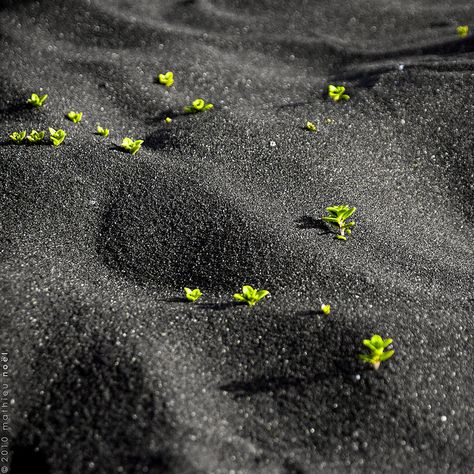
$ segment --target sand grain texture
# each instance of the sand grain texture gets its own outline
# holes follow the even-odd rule
[[[328,2],[189,0],[184,1],[68,0],[61,2],[4,0],[0,6],[0,152],[1,348],[9,353],[11,473],[173,473],[177,474],[464,473],[474,472],[473,275],[474,162],[473,157],[474,35],[459,39],[454,29],[460,24],[474,25],[472,1],[354,1],[335,7]],[[357,207],[356,228],[347,242],[336,241],[320,220],[326,206],[343,202]],[[376,372],[357,361],[361,340],[375,333],[394,339],[395,356]],[[64,127],[68,135],[61,147],[16,145],[7,140],[11,131]],[[270,290],[272,297],[251,309],[233,304],[232,295],[245,283]],[[185,116],[181,110],[199,96],[215,104],[213,111]],[[326,95],[328,83],[345,84],[352,100],[335,104]],[[116,149],[124,135],[145,141],[135,157]],[[183,286],[200,287],[205,296],[194,306],[181,301]],[[44,108],[33,110],[23,104],[33,91],[50,94]],[[174,71],[175,85],[169,89],[153,82],[157,72]],[[84,112],[82,123],[73,124],[64,118],[69,110]],[[94,134],[98,122],[112,131],[107,140]],[[318,313],[319,298],[333,307],[330,317]],[[303,129],[309,119],[319,126],[316,134]]]

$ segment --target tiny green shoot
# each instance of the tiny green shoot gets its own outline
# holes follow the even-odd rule
[[[81,112],[77,112],[71,111],[67,114],[67,118],[73,122],[73,123],[77,123],[81,121],[83,113]]]
[[[359,354],[359,358],[363,361],[371,364],[376,370],[380,367],[380,363],[388,359],[393,356],[395,350],[384,351],[393,342],[392,338],[384,339],[379,335],[373,335],[370,340],[364,339],[362,342],[363,345],[370,349],[371,353],[369,354]]]
[[[212,108],[215,106],[211,103],[206,103],[203,99],[199,98],[193,101],[191,106],[185,106],[184,108],[184,112],[187,113],[192,113],[201,112]]]
[[[334,124],[334,120],[331,118],[326,118],[324,122],[325,122],[325,124],[329,125]]]
[[[457,34],[460,38],[466,38],[469,33],[469,26],[467,25],[459,25],[461,26],[457,26],[456,30]]]
[[[46,132],[42,131],[39,132],[35,130],[32,130],[30,134],[26,137],[29,142],[32,143],[38,143],[42,141],[44,139],[45,133]]]
[[[349,95],[345,94],[345,87],[343,86],[335,86],[331,84],[331,85],[328,86],[328,91],[329,97],[330,97],[336,102],[340,101],[342,99],[346,101],[350,99]]]
[[[56,130],[52,128],[49,128],[50,137],[50,141],[52,142],[55,147],[59,146],[64,140],[66,136],[66,132],[64,130],[60,129]]]
[[[321,304],[321,310],[325,315],[329,315],[331,310],[331,306],[328,304]]]
[[[306,129],[312,132],[316,132],[317,130],[317,128],[315,124],[309,121],[307,121],[306,125]]]
[[[186,297],[188,301],[194,302],[199,299],[202,295],[202,292],[197,288],[193,290],[192,290],[189,288],[184,288],[185,294]]]
[[[238,293],[234,294],[234,299],[240,302],[243,302],[251,306],[255,305],[257,302],[266,296],[269,295],[269,291],[265,290],[259,290],[255,289],[248,285],[242,286],[242,293],[240,294]]]
[[[109,129],[105,128],[102,128],[99,124],[97,127],[97,134],[98,134],[104,137],[108,137],[109,133]]]
[[[17,144],[20,144],[25,140],[27,132],[26,131],[22,131],[20,132],[14,132],[9,136],[12,141]]]
[[[337,233],[336,237],[341,240],[347,240],[346,235],[351,235],[351,228],[356,225],[354,221],[346,223],[345,220],[349,218],[356,210],[355,206],[351,208],[345,205],[340,205],[338,206],[331,206],[326,208],[326,210],[329,214],[329,216],[323,216],[322,219],[329,224],[334,227]]]
[[[165,120],[166,123],[169,124],[173,121],[172,120],[170,117],[166,117]]]
[[[143,140],[134,140],[130,138],[127,137],[123,139],[121,146],[122,148],[131,154],[134,155],[138,152],[141,147]]]
[[[166,86],[167,87],[171,87],[174,83],[174,76],[173,72],[169,71],[164,74],[158,74],[157,79],[159,83]]]
[[[42,106],[49,94],[45,94],[41,96],[35,93],[33,93],[29,99],[27,101],[30,105],[37,108]]]

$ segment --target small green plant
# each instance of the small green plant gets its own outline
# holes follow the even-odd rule
[[[33,93],[29,99],[28,98],[27,103],[36,108],[41,107],[49,95],[47,94],[40,96],[37,94]]]
[[[184,288],[185,294],[186,297],[188,301],[194,302],[199,299],[202,295],[202,292],[197,288],[193,290],[192,290],[189,288]]]
[[[329,214],[329,216],[323,216],[322,219],[329,224],[334,227],[337,233],[336,237],[341,240],[347,240],[346,235],[344,234],[351,235],[351,228],[355,226],[354,220],[348,223],[345,222],[356,210],[355,206],[351,208],[345,205],[340,205],[338,206],[331,206],[326,208],[326,210]]]
[[[53,144],[56,147],[60,145],[64,140],[66,136],[66,132],[64,130],[60,129],[56,130],[52,128],[49,128],[50,140]]]
[[[373,335],[370,340],[366,339],[362,341],[363,345],[370,349],[371,353],[369,354],[359,354],[359,358],[363,361],[372,364],[376,371],[379,367],[381,362],[385,361],[394,355],[394,350],[384,351],[393,342],[392,338],[384,339],[379,335]]]
[[[38,143],[42,141],[44,139],[45,133],[46,132],[42,131],[39,132],[35,130],[32,130],[30,134],[26,137],[29,142],[32,143]]]
[[[309,121],[307,121],[306,125],[306,129],[312,132],[316,132],[317,130],[317,128],[315,124]]]
[[[187,113],[192,113],[201,112],[212,108],[215,106],[211,103],[206,103],[203,99],[199,98],[193,101],[191,106],[185,106],[184,108],[184,112]]]
[[[259,290],[255,289],[248,285],[242,286],[242,293],[240,294],[238,293],[234,294],[234,299],[238,301],[243,302],[251,306],[255,305],[257,302],[266,296],[269,295],[269,291],[265,290]]]
[[[134,155],[138,152],[141,147],[143,140],[134,140],[130,138],[127,137],[123,139],[121,146],[122,148],[131,154]]]
[[[457,26],[456,30],[457,34],[460,38],[464,38],[468,36],[469,32],[469,26],[467,25],[459,25],[461,26]]]
[[[326,118],[324,122],[325,122],[325,124],[329,125],[334,124],[334,120],[331,118]]]
[[[71,111],[67,114],[67,118],[73,122],[73,123],[77,123],[81,121],[82,119],[83,113],[81,112],[77,112]]]
[[[170,117],[166,117],[165,120],[166,123],[169,124],[173,121],[172,120]]]
[[[159,83],[166,86],[167,87],[171,87],[174,83],[174,76],[173,72],[169,71],[164,74],[158,74],[157,79]]]
[[[340,101],[342,99],[347,101],[351,98],[350,97],[349,95],[345,94],[345,87],[343,86],[339,86],[329,85],[328,88],[328,95],[336,102]]]
[[[9,136],[12,141],[17,144],[20,144],[25,140],[27,132],[26,131],[22,131],[20,132],[14,132]]]
[[[108,137],[109,133],[109,129],[105,128],[102,128],[99,124],[97,127],[97,134],[98,134],[104,137]]]
[[[320,309],[321,307],[321,311],[326,315],[329,315],[331,311],[331,306],[328,304],[321,304]]]

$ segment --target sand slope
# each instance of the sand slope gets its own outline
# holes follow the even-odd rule
[[[458,38],[454,29],[460,24],[474,25],[472,2],[392,1],[356,1],[335,7],[327,2],[190,0],[180,1],[5,1],[0,6],[0,159],[1,341],[10,358],[11,473],[306,473],[466,473],[474,471],[473,276],[474,161],[473,156],[474,37]],[[344,203],[356,206],[356,229],[347,242],[336,241],[320,219],[327,205]],[[375,333],[394,339],[395,356],[376,372],[357,361],[361,340]],[[16,145],[7,140],[11,131],[64,127],[68,135],[61,147]],[[245,283],[270,290],[272,297],[251,309],[233,304],[232,295]],[[352,100],[336,104],[326,96],[328,83],[346,84]],[[187,116],[181,110],[199,96],[215,104],[213,111]],[[132,157],[116,148],[125,135],[145,140],[139,153]],[[181,301],[183,286],[200,287],[206,295],[194,306]],[[23,104],[32,91],[50,94],[44,108],[33,110]],[[153,82],[157,73],[170,70],[175,73],[175,85],[169,89]],[[84,111],[84,120],[75,126],[63,116],[70,110]],[[98,122],[112,131],[107,140],[94,134]],[[333,307],[330,317],[318,313],[319,298]],[[303,129],[307,119],[319,125],[315,135]]]

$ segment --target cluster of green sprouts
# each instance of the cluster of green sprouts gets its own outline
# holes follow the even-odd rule
[[[129,153],[133,155],[134,155],[138,152],[141,147],[143,140],[134,140],[130,138],[126,137],[125,137],[122,142],[121,147],[122,148]]]
[[[459,25],[461,26],[457,26],[456,30],[457,34],[460,38],[464,38],[468,36],[469,32],[469,26],[467,25]]]
[[[184,108],[184,112],[187,113],[195,113],[205,111],[210,109],[214,107],[215,106],[211,103],[206,103],[203,99],[199,98],[193,101],[191,106],[185,106]]]
[[[316,126],[313,122],[309,121],[307,121],[306,125],[306,129],[312,132],[316,132],[317,131],[317,127]]]
[[[386,348],[392,344],[393,340],[389,338],[388,339],[384,339],[378,334],[372,336],[370,340],[365,338],[361,343],[365,346],[371,351],[370,354],[359,354],[359,358],[363,361],[371,364],[377,370],[380,366],[381,362],[385,361],[394,355],[394,350],[385,351]]]
[[[25,139],[30,143],[34,144],[42,142],[45,136],[45,131],[40,131],[32,130],[28,136],[26,131],[17,132],[13,132],[10,136],[10,138],[14,143],[19,144],[24,143]],[[51,143],[56,147],[60,145],[64,140],[66,136],[66,132],[61,129],[56,130],[50,127],[49,129],[50,139]]]
[[[41,96],[35,93],[33,93],[29,99],[28,98],[27,103],[36,108],[38,108],[42,106],[45,101],[48,97],[48,93]]]
[[[346,223],[345,221],[356,211],[356,207],[349,207],[346,205],[341,205],[337,206],[331,206],[326,208],[326,210],[329,214],[329,216],[323,216],[322,219],[329,224],[335,229],[337,233],[336,237],[340,240],[347,240],[346,235],[351,235],[351,228],[355,226],[355,222],[353,221]]]
[[[333,99],[336,103],[342,99],[346,101],[350,99],[349,95],[345,93],[345,89],[346,90],[344,86],[336,86],[332,84],[328,86],[328,93],[329,97]]]
[[[83,114],[82,112],[78,112],[70,111],[69,113],[68,111],[67,118],[70,120],[74,123],[79,123],[82,119]]]

